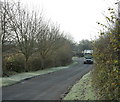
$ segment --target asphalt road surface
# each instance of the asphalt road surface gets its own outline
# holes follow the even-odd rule
[[[71,86],[85,74],[92,69],[92,64],[83,64],[83,59],[81,58],[82,59],[77,59],[75,60],[79,63],[69,68],[60,70],[60,71],[55,72],[48,74],[41,75],[30,79],[29,80],[25,80],[17,84],[11,86],[5,87],[2,88],[2,96],[3,100],[59,100],[62,95],[67,91],[70,86]]]

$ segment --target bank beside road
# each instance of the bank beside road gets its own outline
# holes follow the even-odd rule
[[[81,78],[69,91],[70,92],[66,95],[65,96],[63,99],[64,100],[97,100],[97,96],[96,96],[95,92],[91,83],[92,79],[91,78],[91,72],[88,73]]]

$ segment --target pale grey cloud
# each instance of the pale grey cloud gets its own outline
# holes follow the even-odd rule
[[[43,8],[45,15],[48,19],[50,18],[53,22],[57,22],[61,26],[61,30],[64,30],[65,32],[69,32],[74,38],[77,42],[82,39],[94,39],[97,34],[99,27],[96,23],[97,21],[104,22],[104,18],[102,13],[105,11],[107,11],[108,7],[112,5],[113,7],[113,2],[117,0],[21,0],[21,1],[25,6],[29,8],[29,10],[35,9],[36,10],[40,10]]]

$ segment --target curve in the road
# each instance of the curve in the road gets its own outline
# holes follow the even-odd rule
[[[92,65],[88,64],[83,64],[83,59],[79,59],[75,60],[78,61],[78,64],[75,65],[70,68],[59,70],[61,71],[54,72],[49,74],[41,75],[31,79],[23,81],[22,82],[11,86],[5,87],[2,88],[2,95],[3,100],[59,100],[59,99],[64,92],[68,89],[68,87],[72,85],[85,74],[92,69]]]

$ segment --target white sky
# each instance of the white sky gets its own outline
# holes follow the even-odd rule
[[[95,36],[98,36],[97,32],[99,31],[99,27],[96,22],[98,21],[103,22],[105,21],[102,13],[105,11],[107,11],[108,7],[111,7],[111,4],[113,7],[114,3],[112,3],[118,0],[18,0],[20,1],[30,10],[34,10],[32,9],[39,11],[42,9],[44,14],[47,19],[51,19],[52,21],[52,22],[60,24],[61,30],[65,32],[70,33],[72,37],[73,37],[76,42],[78,42],[83,39],[88,39],[90,40],[95,38]]]

